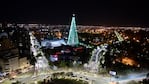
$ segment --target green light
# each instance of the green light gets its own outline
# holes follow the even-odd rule
[[[76,26],[75,18],[75,14],[73,14],[73,15],[70,28],[68,39],[67,44],[70,45],[75,45],[79,44],[78,36]]]

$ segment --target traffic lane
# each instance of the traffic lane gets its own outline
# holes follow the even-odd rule
[[[97,75],[93,76],[95,75],[84,74],[86,75],[79,73],[74,74],[77,75],[78,78],[82,78],[82,79],[91,81],[95,84],[109,84],[110,80],[110,78],[101,76],[95,76]]]

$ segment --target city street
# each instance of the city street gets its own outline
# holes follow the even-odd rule
[[[119,78],[116,78],[108,76],[99,75],[92,73],[80,70],[77,70],[77,71],[74,69],[58,69],[56,70],[51,70],[48,72],[41,72],[36,75],[38,76],[35,76],[33,72],[28,72],[24,74],[20,75],[18,75],[15,79],[11,80],[7,79],[1,84],[11,84],[13,82],[17,81],[21,81],[21,83],[29,84],[33,83],[37,83],[35,82],[48,78],[46,77],[50,78],[53,73],[63,72],[67,73],[68,72],[72,72],[73,74],[74,75],[66,78],[75,79],[73,78],[83,80],[89,82],[89,84],[110,84],[112,82],[119,82],[119,84],[128,84],[126,83],[133,80],[138,81],[144,78],[145,78],[147,73],[146,72],[142,73],[138,74],[140,73],[131,74],[124,76],[119,76]]]
[[[125,84],[130,81],[140,81],[145,78],[146,78],[146,76],[147,72],[143,72],[141,73],[135,73],[129,74],[125,76],[121,76],[118,78],[112,78],[111,80],[118,82],[121,84]]]
[[[36,76],[33,76],[33,73],[28,73],[18,76],[13,80],[6,79],[2,84],[7,84],[5,83],[10,84],[10,82],[18,81],[22,81],[21,82],[26,84],[35,83],[35,81],[39,81],[44,79],[48,77],[49,76],[50,77],[52,73],[63,72],[73,72],[74,76],[75,74],[77,78],[83,80],[87,81],[92,84],[108,84],[109,82],[109,77],[105,77],[97,75],[94,74],[81,71],[80,70],[78,71],[77,72],[72,70],[73,69],[67,70],[60,70],[62,69],[53,71],[52,70],[48,73],[41,73]]]

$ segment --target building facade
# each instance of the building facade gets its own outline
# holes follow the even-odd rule
[[[9,37],[8,39],[8,34],[5,32],[1,33],[0,34],[0,72],[5,72],[9,73],[9,72],[24,68],[25,67],[29,67],[29,60],[28,62],[27,57],[21,57],[19,53],[19,48],[16,47],[12,40],[11,41]]]

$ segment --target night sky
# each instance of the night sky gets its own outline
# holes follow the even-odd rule
[[[110,1],[104,0],[57,0],[46,0],[48,1],[43,0],[37,1],[39,0],[14,0],[11,0],[7,1],[1,1],[0,4],[0,22],[8,22],[27,23],[37,23],[56,24],[70,24],[72,14],[74,13],[76,14],[76,18],[77,24],[84,25],[96,25],[115,26],[149,26],[149,21],[148,16],[149,14],[147,12],[149,11],[148,8],[149,8],[147,2],[146,2],[142,0],[138,1],[139,0],[108,0]]]

